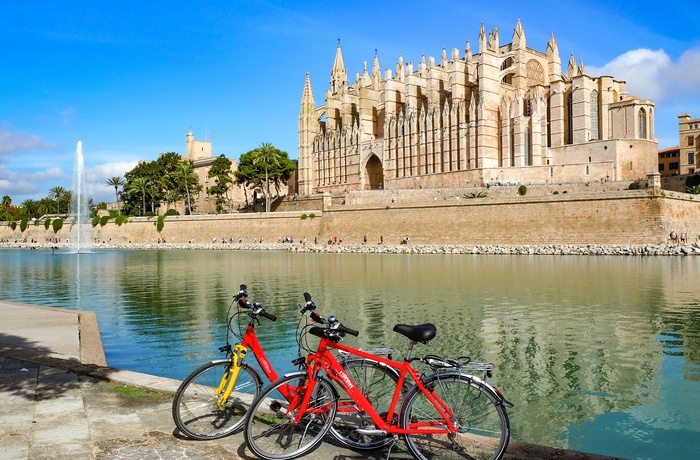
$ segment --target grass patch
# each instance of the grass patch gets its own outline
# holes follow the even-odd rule
[[[114,387],[112,391],[134,402],[140,401],[141,402],[162,402],[170,399],[170,396],[157,391],[139,387],[132,387],[123,385],[119,385]]]

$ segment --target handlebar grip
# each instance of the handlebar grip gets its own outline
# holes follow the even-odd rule
[[[276,315],[269,313],[263,310],[260,314],[262,316],[274,322],[274,321],[278,320],[277,319]]]
[[[306,292],[305,291],[303,295],[306,302],[312,301],[311,300],[312,298],[310,293]]]
[[[338,328],[339,331],[342,332],[352,335],[356,337],[359,335],[359,332],[355,330],[348,328],[341,324]]]
[[[241,284],[239,290],[241,291],[245,291],[247,290],[247,286],[245,284]]]

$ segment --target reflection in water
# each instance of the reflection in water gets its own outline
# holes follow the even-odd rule
[[[226,311],[240,283],[247,283],[251,296],[280,318],[276,323],[265,321],[256,329],[270,358],[282,370],[291,370],[290,360],[295,357],[294,334],[303,291],[311,291],[322,315],[334,314],[351,327],[361,331],[360,338],[347,338],[349,344],[364,346],[394,346],[398,358],[406,347],[405,339],[390,331],[395,323],[436,323],[439,335],[428,347],[420,346],[418,351],[458,356],[466,355],[498,364],[494,382],[516,406],[511,412],[514,439],[630,458],[681,458],[700,448],[700,370],[700,289],[695,281],[700,274],[700,258],[687,258],[333,254],[304,254],[258,251],[106,251],[83,258],[36,251],[2,250],[0,272],[0,289],[7,300],[94,310],[98,315],[108,360],[111,366],[182,379],[197,365],[217,356],[216,350],[225,340]]]

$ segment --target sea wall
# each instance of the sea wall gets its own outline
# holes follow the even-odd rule
[[[275,243],[282,237],[291,236],[299,244],[305,239],[310,244],[315,236],[320,244],[333,237],[343,238],[344,244],[362,244],[366,235],[368,244],[378,244],[381,236],[385,244],[397,244],[408,235],[411,245],[597,245],[612,246],[665,244],[671,231],[688,234],[690,241],[695,241],[700,233],[700,196],[664,191],[653,194],[651,189],[568,194],[511,196],[466,199],[462,197],[430,202],[403,202],[383,204],[352,204],[338,205],[325,199],[324,209],[307,210],[301,197],[297,202],[303,210],[266,213],[194,216],[170,216],[165,219],[161,233],[156,230],[156,218],[131,218],[119,227],[113,221],[93,227],[93,239],[106,244],[153,243],[164,240],[169,243],[220,243],[223,238],[230,242],[254,243],[262,237],[266,243]],[[13,242],[22,240],[43,242],[52,237],[64,242],[69,236],[70,226],[67,222],[55,235],[52,229],[30,223],[23,233],[18,223],[14,230],[6,223],[0,223],[0,240]]]

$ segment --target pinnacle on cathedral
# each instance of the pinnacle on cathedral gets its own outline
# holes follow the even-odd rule
[[[346,70],[344,65],[340,43],[338,43],[333,68],[331,72],[331,91],[334,93],[343,93],[348,83]]]

